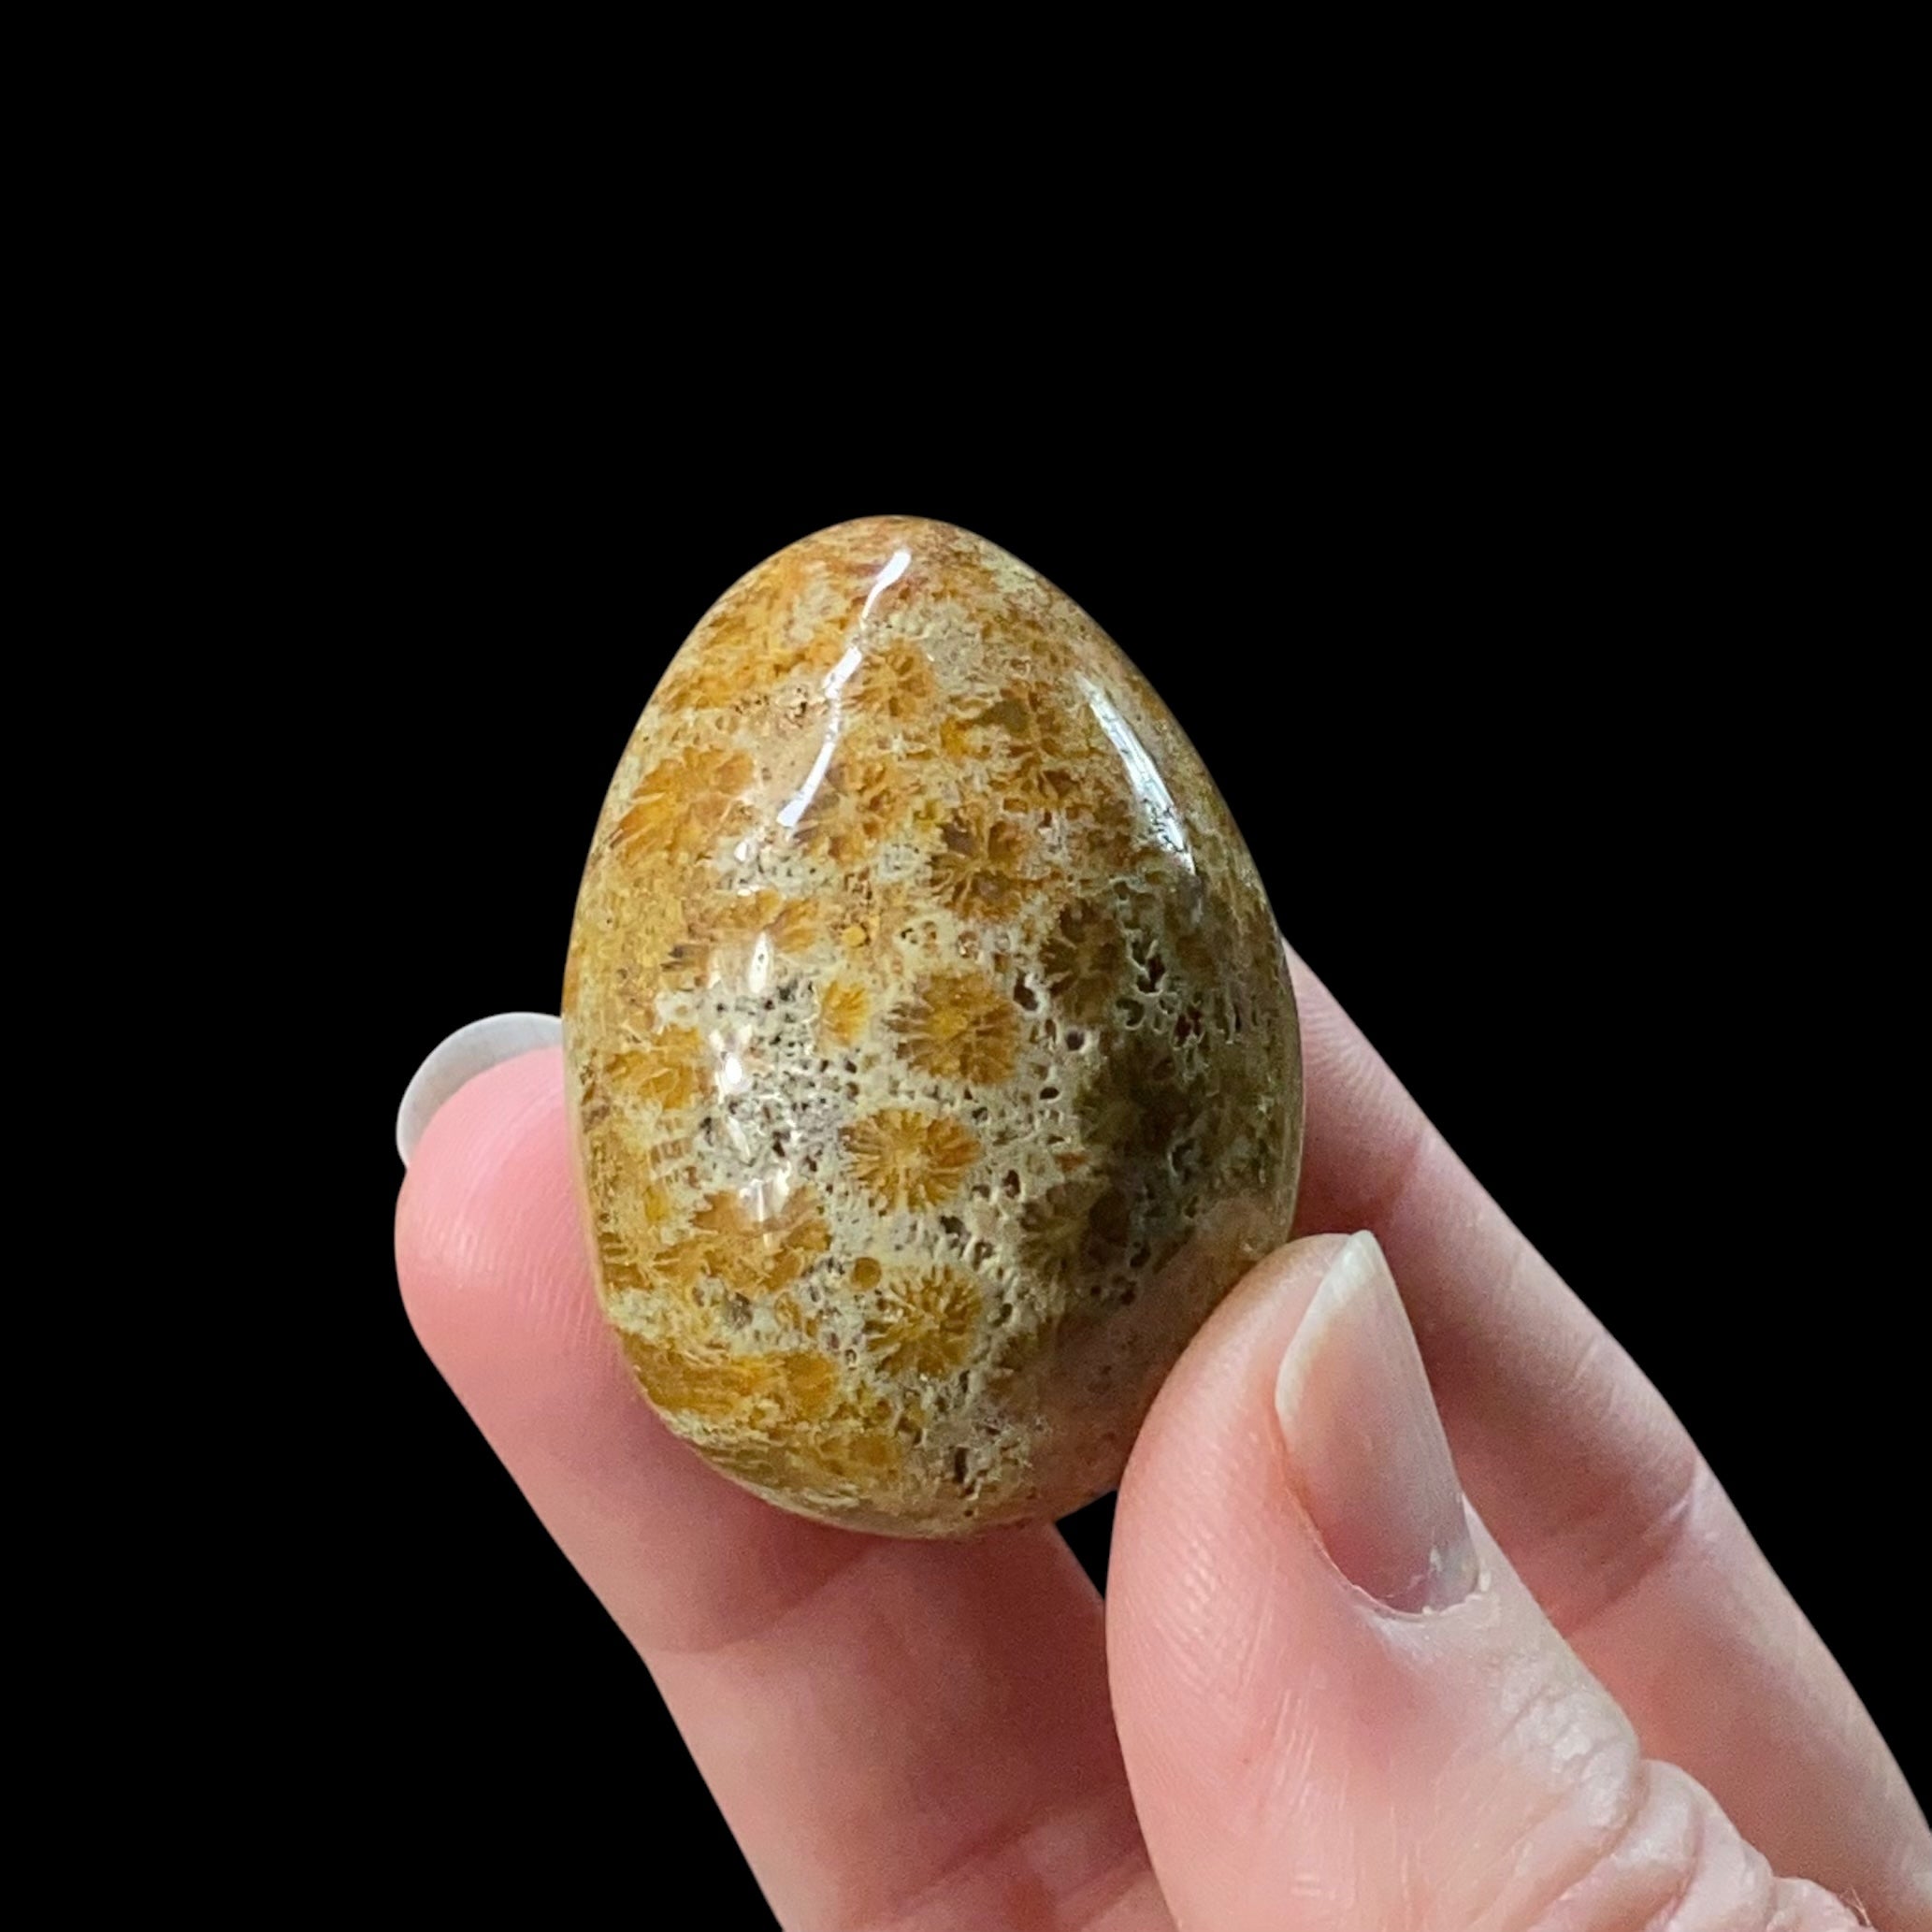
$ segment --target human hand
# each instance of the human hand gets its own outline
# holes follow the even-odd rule
[[[1309,1111],[1301,1226],[1374,1229],[1380,1241],[1304,1238],[1254,1271],[1193,1342],[1145,1426],[1120,1492],[1105,1608],[1050,1527],[948,1545],[868,1539],[775,1512],[716,1475],[666,1433],[634,1393],[598,1314],[577,1213],[558,1056],[540,1049],[482,1072],[438,1111],[415,1150],[397,1214],[397,1269],[416,1332],[548,1527],[644,1657],[782,1922],[803,1932],[1256,1932],[1825,1928],[1858,1925],[1850,1897],[1889,1932],[1932,1932],[1932,1837],[1882,1740],[1657,1393],[1481,1193],[1319,984],[1299,969]]]

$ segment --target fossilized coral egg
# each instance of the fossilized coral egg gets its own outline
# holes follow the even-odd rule
[[[1065,1513],[1113,1486],[1157,1385],[1220,1296],[1290,1230],[1301,1146],[1297,1021],[1277,930],[1249,854],[1203,764],[1159,698],[1102,630],[1063,594],[991,542],[935,522],[879,517],[800,541],[741,578],[698,623],[642,715],[609,791],[582,883],[562,1002],[578,1148],[603,1305],[644,1393],[671,1428],[738,1481],[788,1509],[869,1530],[937,1536]]]

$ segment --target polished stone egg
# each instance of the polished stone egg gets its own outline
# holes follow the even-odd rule
[[[781,1507],[867,1531],[940,1537],[1064,1514],[1113,1487],[1157,1386],[1214,1305],[1253,1262],[1290,1235],[1303,1118],[1297,1020],[1280,938],[1254,864],[1207,771],[1160,699],[1100,627],[1055,586],[986,540],[933,521],[875,517],[806,537],[748,572],[698,623],[642,714],[610,788],[582,881],[562,1000],[578,1153],[602,1302],[642,1390],[669,1425],[721,1470]]]

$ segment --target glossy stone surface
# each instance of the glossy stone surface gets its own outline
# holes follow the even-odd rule
[[[1301,1146],[1297,1019],[1274,918],[1246,847],[1202,763],[1153,690],[1078,606],[998,547],[957,528],[913,519],[866,519],[804,539],[749,572],[699,621],[644,712],[610,788],[581,890],[562,1003],[581,1163],[605,1305],[642,1387],[670,1426],[734,1478],[784,1507],[864,1529],[934,1536],[1064,1513],[1112,1487],[1158,1384],[1207,1313],[1251,1262],[1289,1236]]]

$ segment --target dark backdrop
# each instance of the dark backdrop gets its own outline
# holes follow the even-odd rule
[[[340,913],[362,1037],[330,1081],[350,1104],[341,1163],[357,1279],[337,1287],[329,1332],[354,1396],[320,1557],[341,1589],[332,1642],[344,1665],[313,1714],[318,1753],[353,1737],[361,1768],[334,1856],[375,1889],[577,1903],[614,1883],[643,1916],[662,1861],[714,1876],[707,1926],[770,1923],[642,1669],[541,1532],[411,1339],[392,1284],[393,1106],[420,1057],[456,1024],[507,1007],[555,1008],[578,868],[611,767],[667,658],[709,601],[749,564],[804,532],[854,514],[901,510],[957,520],[1008,546],[1081,601],[1152,677],[1216,774],[1252,845],[1282,923],[1493,1193],[1664,1388],[1913,1771],[1927,1762],[1903,1716],[1913,1666],[1896,1614],[1926,1467],[1915,1325],[1925,1292],[1887,1095],[1904,1089],[1903,872],[1887,771],[1866,728],[1892,689],[1821,498],[1761,430],[1731,442],[1616,393],[1343,428],[1308,442],[1293,416],[1238,395],[1081,420],[912,378],[828,396],[797,382],[723,419],[666,368],[613,431],[588,385],[504,411],[477,407],[483,372],[396,390],[324,532],[335,681],[355,718],[349,786],[373,832],[343,845]],[[1106,1507],[1072,1527],[1084,1557],[1104,1569]],[[611,1827],[633,1793],[634,1842]]]

